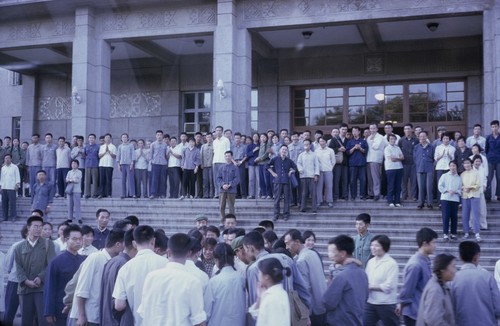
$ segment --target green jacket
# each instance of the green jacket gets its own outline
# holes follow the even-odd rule
[[[33,248],[27,240],[24,240],[17,245],[14,250],[14,254],[16,267],[16,275],[19,283],[18,288],[18,294],[25,294],[39,292],[43,292],[44,286],[46,268],[50,262],[55,256],[55,249],[52,241],[40,237]],[[33,280],[37,277],[39,277],[41,281],[40,287],[34,288],[27,287],[23,282],[27,280]]]

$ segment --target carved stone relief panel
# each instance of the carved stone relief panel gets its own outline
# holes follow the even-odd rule
[[[158,92],[143,92],[141,93],[127,93],[111,95],[110,112],[110,118],[127,117],[156,116],[161,116],[161,94]]]
[[[10,23],[0,24],[0,48],[3,42],[8,47],[16,46],[15,41],[22,42],[24,46],[31,41],[38,43],[42,40],[48,39],[52,42],[54,41],[54,37],[61,37],[60,42],[68,42],[74,34],[75,28],[75,22],[74,17],[57,17],[59,18],[31,21],[24,21],[17,23]]]
[[[50,96],[48,97],[43,97],[39,98],[38,103],[38,120],[62,120],[71,119],[72,115],[72,106],[71,97]]]

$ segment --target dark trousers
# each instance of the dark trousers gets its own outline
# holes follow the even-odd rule
[[[274,214],[275,218],[279,218],[280,212],[280,204],[282,194],[284,197],[284,203],[283,212],[284,218],[288,218],[290,214],[289,210],[290,208],[290,185],[288,182],[287,184],[283,183],[275,183],[274,186]]]
[[[240,182],[238,186],[238,192],[241,197],[247,197],[248,195],[247,173],[247,167],[246,169],[245,164],[241,164],[238,168],[240,180]]]
[[[325,321],[326,313],[325,314],[317,315],[310,315],[311,325],[312,326],[323,326],[325,325]]]
[[[301,194],[301,198],[300,211],[304,211],[306,206],[307,200],[309,196],[312,198],[312,211],[315,212],[317,211],[317,197],[316,192],[317,186],[317,182],[314,181],[314,178],[301,178],[300,180],[302,192]]]
[[[416,176],[416,168],[415,164],[403,164],[403,168],[402,189],[402,195],[403,199],[412,198],[410,199],[417,198],[418,198],[418,190]],[[411,192],[411,198],[408,192],[409,188]]]
[[[400,325],[399,319],[395,313],[396,304],[380,304],[376,305],[374,304],[366,303],[364,312],[363,317],[363,326],[376,326],[380,320],[384,326],[396,326]]]
[[[1,189],[2,203],[3,220],[8,220],[9,218],[13,221],[16,219],[17,215],[17,206],[16,208],[17,195],[16,190]]]
[[[203,173],[201,168],[200,167],[195,175],[196,177],[196,186],[197,190],[196,194],[197,198],[203,198]]]
[[[350,185],[351,199],[355,199],[357,196],[357,183],[359,179],[360,190],[359,193],[361,197],[365,196],[366,192],[366,166],[356,166],[352,167],[349,167],[350,181]]]
[[[194,197],[195,193],[196,175],[195,177],[194,170],[189,169],[185,169],[183,170],[182,179],[182,185],[183,183],[182,191],[183,191],[182,195],[189,196],[187,195]]]
[[[147,169],[135,169],[134,173],[135,193],[135,194],[138,198],[142,196],[146,197],[148,196],[147,185]]]
[[[111,167],[99,167],[99,195],[103,197],[111,197],[112,182],[113,168]]]
[[[81,185],[81,192],[82,196],[84,194],[85,186],[85,170],[83,167],[82,169],[78,169],[81,171],[82,175],[81,182],[80,181]]]
[[[181,178],[181,168],[179,167],[169,167],[168,170],[169,185],[170,189],[170,194],[169,198],[177,198],[179,197],[179,193]]]
[[[271,177],[270,173],[266,170],[266,165],[259,165],[259,178],[260,192],[260,196],[263,197],[272,196],[272,186]]]
[[[340,198],[348,199],[348,175],[349,170],[348,166],[340,164],[336,164],[334,168],[334,178],[333,185],[334,183],[333,195],[333,199],[336,200]]]
[[[164,196],[166,192],[166,173],[167,169],[166,165],[152,164],[151,178],[150,189],[150,196]]]
[[[417,173],[417,177],[419,197],[418,196],[419,205],[424,205],[425,200],[427,197],[427,203],[428,205],[432,205],[433,193],[433,175],[432,171],[427,173]]]
[[[33,326],[34,321],[37,320],[38,322],[38,326],[46,326],[47,324],[44,317],[44,311],[43,292],[35,292],[37,293],[21,294],[19,296],[20,303],[21,309],[21,326]]]
[[[134,169],[131,170],[129,164],[122,164],[121,167],[121,179],[122,197],[127,197],[136,195],[135,194],[135,186],[134,173]],[[128,188],[127,186],[128,183]]]
[[[214,177],[213,168],[211,167],[204,167],[202,171],[203,179],[203,198],[212,198],[214,195],[214,182],[213,175]]]
[[[500,163],[494,164],[490,163],[488,164],[488,168],[487,187],[485,193],[485,199],[487,200],[491,200],[492,195],[491,184],[493,178],[493,174],[495,174],[496,180],[496,187],[495,194],[499,199],[500,197]]]
[[[413,319],[407,316],[404,316],[404,322],[405,326],[416,326],[416,320]]]
[[[85,190],[84,192],[87,197],[93,196],[97,196],[98,194],[98,179],[99,181],[98,172],[98,168],[96,167],[94,168],[85,168],[86,174],[86,178],[84,182],[85,186]],[[92,192],[91,189],[91,184],[92,186]]]
[[[438,184],[440,179],[443,174],[449,171],[450,170],[436,170],[435,173],[435,178],[434,182],[435,186],[433,190],[434,190],[437,203],[440,204],[441,204],[440,195],[440,193],[437,187]]]
[[[30,191],[30,195],[34,195],[33,194],[34,185],[38,182],[37,181],[36,175],[38,171],[42,169],[42,167],[40,166],[29,166],[29,177]]]
[[[68,168],[59,168],[55,170],[57,171],[56,172],[57,188],[59,196],[61,196],[61,197],[65,196],[66,178],[66,176],[70,169]]]
[[[290,190],[292,195],[291,199],[294,206],[295,204],[295,206],[301,203],[301,182],[299,182],[297,187],[296,188],[290,187]],[[296,179],[299,180],[300,180],[300,175],[298,171],[296,171],[295,174]]]
[[[403,169],[395,169],[391,170],[386,170],[387,182],[387,203],[401,204],[401,183],[402,179]]]
[[[456,235],[457,231],[458,210],[459,202],[443,200],[442,199],[441,203],[443,227],[443,234],[448,234],[450,233]],[[451,233],[450,230],[450,221],[451,223]]]
[[[19,297],[17,293],[18,283],[16,282],[8,281],[6,288],[5,295],[5,310],[2,325],[8,326],[12,326],[17,310],[19,306]]]

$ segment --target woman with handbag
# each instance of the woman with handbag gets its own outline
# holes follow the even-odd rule
[[[284,268],[278,259],[274,258],[269,258],[258,261],[259,275],[259,280],[257,292],[258,294],[257,301],[249,308],[249,312],[256,320],[256,326],[291,326],[291,316],[289,298],[287,293],[283,287],[282,282],[283,278],[290,276],[291,272],[288,267]]]
[[[78,219],[78,223],[82,224],[81,215],[80,201],[81,195],[81,185],[82,173],[79,169],[79,162],[76,160],[71,160],[71,170],[67,172],[66,181],[66,189],[65,191],[67,199],[68,213],[68,219],[73,220],[73,215]]]

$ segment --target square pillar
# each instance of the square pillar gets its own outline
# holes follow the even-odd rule
[[[251,120],[250,116],[251,104],[251,68],[252,60],[251,37],[247,29],[239,29],[236,25],[236,0],[217,0],[217,25],[214,35],[214,63],[213,90],[214,98],[213,105],[212,128],[220,124],[225,128],[233,129],[249,135],[251,128]],[[225,97],[221,99],[217,85],[218,80],[223,80],[224,85]]]
[[[485,130],[489,130],[488,128],[491,120],[500,119],[500,30],[500,2],[494,1],[490,8],[483,12],[483,68],[484,72],[483,77],[483,104],[482,125],[485,126]]]
[[[81,99],[81,103],[77,103],[73,100],[71,131],[73,135],[77,134],[86,136],[89,133],[94,133],[98,136],[103,134],[109,131],[110,87],[111,48],[109,43],[99,37],[99,33],[96,29],[96,19],[95,14],[91,8],[86,7],[76,9],[75,26],[75,36],[73,44],[72,89],[76,88]]]

